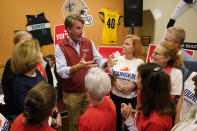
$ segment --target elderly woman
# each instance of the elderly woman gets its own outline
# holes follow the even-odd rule
[[[183,61],[181,55],[178,54],[178,50],[175,45],[169,42],[163,41],[155,48],[152,55],[153,63],[155,63],[159,65],[165,69],[169,74],[171,79],[172,88],[171,91],[171,95],[174,100],[176,97],[181,95],[182,90],[182,86],[183,76],[181,70],[180,70],[183,65]]]
[[[172,100],[171,101],[170,90],[171,90],[170,77],[161,67],[156,64],[152,63],[148,63],[139,66],[138,69],[137,86],[139,90],[141,90],[140,98],[141,106],[139,109],[139,112],[135,115],[134,116],[135,112],[134,110],[130,104],[128,105],[124,103],[122,103],[121,107],[121,111],[124,118],[126,119],[125,124],[128,127],[129,131],[138,131],[136,130],[143,131],[170,131],[172,127],[172,120],[171,116],[175,113],[175,106]]]
[[[137,93],[137,88],[135,83],[137,76],[137,68],[140,64],[144,63],[142,59],[138,59],[141,54],[141,41],[139,37],[135,35],[127,35],[125,38],[125,40],[123,46],[123,51],[124,55],[122,56],[116,57],[115,60],[117,60],[116,64],[112,67],[110,69],[111,74],[112,78],[112,92],[110,96],[116,106],[117,118],[117,126],[116,130],[119,131],[121,131],[122,122],[122,118],[120,110],[121,106],[121,103],[131,103],[134,108],[136,107],[137,101],[137,97],[136,99]]]
[[[54,129],[48,125],[48,121],[49,117],[52,113],[55,108],[56,100],[57,99],[56,90],[50,85],[45,82],[40,82],[28,92],[25,100],[24,107],[24,112],[18,116],[14,122],[11,127],[11,131],[31,131],[55,131],[55,129]]]
[[[94,131],[115,131],[116,129],[116,111],[115,106],[112,100],[107,96],[106,96],[109,91],[110,91],[111,87],[111,80],[109,76],[101,69],[97,67],[95,68],[91,68],[85,78],[85,86],[87,89],[89,96],[89,105],[85,112],[78,120],[78,127],[79,131]]]

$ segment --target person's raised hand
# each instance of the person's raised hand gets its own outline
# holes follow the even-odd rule
[[[106,63],[108,68],[113,67],[116,63],[118,61],[114,59],[114,53],[110,55],[107,61],[107,63]]]
[[[126,119],[127,117],[127,104],[123,103],[121,103],[121,115],[124,116],[122,117]]]
[[[130,116],[130,117],[134,118],[135,116],[136,110],[134,110],[131,104],[131,103],[128,104],[128,108]]]

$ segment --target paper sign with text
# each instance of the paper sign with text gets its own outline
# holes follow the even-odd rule
[[[66,30],[65,31],[65,27],[63,23],[62,25],[55,25],[54,28],[54,36],[55,40],[54,44],[56,45],[58,42],[64,38],[66,38],[64,37],[68,34]]]

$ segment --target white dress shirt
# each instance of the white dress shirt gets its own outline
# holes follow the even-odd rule
[[[64,55],[63,51],[61,49],[58,44],[55,47],[56,64],[57,72],[60,76],[62,78],[67,79],[71,77],[70,72],[70,70],[71,66],[67,66],[67,62]],[[104,68],[104,66],[107,60],[102,58],[102,57],[96,49],[94,44],[91,40],[93,52],[93,59],[95,63],[98,66],[102,68]],[[69,38],[69,36],[66,36],[68,39],[72,44],[75,49],[79,55],[80,57],[80,42],[82,41],[79,41],[76,43]]]

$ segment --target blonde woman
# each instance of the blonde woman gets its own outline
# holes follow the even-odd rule
[[[135,35],[127,35],[125,38],[125,40],[123,46],[123,51],[124,55],[122,56],[117,57],[114,59],[118,61],[116,63],[112,68],[111,66],[110,70],[112,77],[112,91],[110,96],[116,106],[117,118],[117,126],[116,130],[119,131],[121,130],[122,122],[122,118],[120,110],[121,106],[121,103],[131,103],[134,108],[136,107],[137,101],[137,92],[136,81],[135,83],[137,76],[137,68],[139,65],[144,63],[142,59],[138,59],[141,54],[141,41],[139,37]]]
[[[39,82],[44,80],[40,72],[35,69],[37,65],[41,63],[40,50],[39,43],[37,40],[33,39],[31,40],[27,40],[19,42],[15,47],[12,54],[11,65],[11,67],[14,73],[18,74],[17,75],[15,79],[13,89],[14,101],[16,113],[16,116],[24,111],[24,104],[25,98],[29,90]]]

